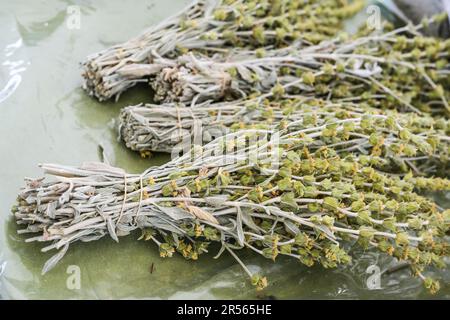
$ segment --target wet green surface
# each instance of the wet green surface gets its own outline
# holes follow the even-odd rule
[[[219,248],[211,248],[211,254],[193,263],[180,257],[161,259],[154,245],[136,240],[139,233],[121,239],[119,245],[106,237],[100,241],[73,245],[58,266],[45,276],[40,275],[41,267],[52,254],[41,254],[39,244],[26,244],[23,237],[17,235],[9,210],[25,176],[38,177],[42,175],[36,164],[47,162],[77,165],[84,161],[99,160],[98,145],[102,145],[110,162],[131,172],[139,172],[148,166],[164,162],[169,158],[161,155],[148,161],[129,151],[118,141],[113,121],[122,106],[149,101],[152,93],[144,86],[135,88],[123,95],[118,103],[99,103],[85,95],[81,89],[79,62],[88,54],[125,40],[184,6],[188,1],[177,0],[129,1],[14,1],[0,0],[0,101],[0,194],[0,268],[5,267],[0,280],[0,295],[4,298],[68,298],[182,298],[193,299],[216,298],[363,298],[429,298],[418,281],[410,279],[405,271],[382,277],[380,290],[369,290],[366,285],[366,269],[370,264],[386,262],[383,258],[370,253],[358,254],[361,258],[352,267],[338,270],[307,269],[295,261],[280,259],[276,264],[262,258],[242,253],[242,258],[252,270],[259,270],[269,278],[270,286],[261,295],[255,292],[238,265],[226,253],[218,260],[212,259]],[[81,9],[81,30],[70,30],[66,24],[66,10],[69,5],[79,5]],[[73,291],[67,288],[67,267],[77,265],[81,272],[81,288]],[[441,272],[443,289],[437,297],[450,298],[449,274]]]

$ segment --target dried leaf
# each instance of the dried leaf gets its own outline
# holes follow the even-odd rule
[[[215,224],[219,224],[218,220],[210,213],[198,207],[194,206],[188,206],[187,208],[189,212],[201,220],[207,221]]]
[[[56,201],[51,201],[53,202],[49,202],[47,206],[46,213],[47,216],[52,219],[55,219],[55,215],[56,211],[57,203]]]
[[[170,218],[176,221],[184,219],[190,219],[193,217],[190,215],[184,210],[178,207],[162,207],[158,206],[159,209]]]
[[[226,195],[217,195],[219,196],[207,197],[204,198],[207,204],[215,207],[219,207],[223,205],[228,199],[228,196]]]

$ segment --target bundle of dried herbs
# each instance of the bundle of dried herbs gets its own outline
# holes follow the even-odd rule
[[[219,242],[223,246],[220,252],[227,251],[234,256],[251,278],[254,285],[261,289],[267,285],[267,278],[251,273],[235,252],[245,248],[275,261],[279,255],[289,256],[308,266],[319,264],[327,268],[351,263],[348,244],[357,243],[365,248],[372,248],[409,263],[414,275],[420,277],[431,292],[438,290],[440,284],[423,273],[431,266],[446,267],[441,258],[449,256],[449,241],[445,237],[450,221],[450,211],[441,209],[436,203],[418,194],[415,190],[450,190],[450,182],[446,179],[389,175],[378,171],[351,155],[340,155],[333,148],[331,139],[328,145],[316,146],[313,138],[324,133],[317,132],[317,127],[304,128],[301,123],[293,123],[281,131],[255,129],[243,130],[223,136],[202,147],[196,146],[189,153],[162,166],[150,168],[140,175],[126,174],[123,170],[100,163],[88,163],[78,168],[49,164],[40,166],[54,179],[29,180],[18,196],[17,204],[13,209],[17,223],[25,227],[18,232],[35,234],[27,240],[47,243],[43,251],[54,249],[61,250],[46,263],[43,272],[48,271],[60,260],[72,243],[79,241],[92,241],[109,234],[115,240],[135,229],[142,229],[144,239],[153,241],[159,248],[162,257],[169,257],[178,252],[188,259],[195,259],[207,249],[210,242]],[[338,121],[338,126],[328,130],[341,132],[351,120]]]
[[[318,149],[326,145],[338,153],[359,155],[361,161],[374,166],[384,171],[396,173],[413,171],[415,175],[448,175],[450,142],[450,121],[411,113],[404,114],[393,111],[383,111],[360,104],[347,103],[334,103],[318,99],[291,96],[289,100],[259,97],[248,100],[218,103],[207,102],[192,108],[175,104],[157,105],[140,105],[127,107],[122,110],[119,120],[119,132],[128,147],[145,155],[149,151],[177,153],[190,149],[193,144],[205,144],[218,137],[233,131],[248,129],[284,129],[309,130],[311,141],[308,141],[310,148]]]
[[[237,47],[251,49],[266,47],[282,47],[298,40],[306,46],[334,36],[341,30],[342,21],[360,10],[364,4],[364,0],[354,0],[350,2],[346,0],[262,0],[196,0],[178,14],[165,20],[125,43],[117,45],[90,56],[83,63],[84,90],[101,101],[114,97],[118,98],[120,94],[138,82],[147,81],[148,77],[157,74],[163,66],[153,59],[173,58],[190,50],[198,51],[211,56],[215,54],[226,55],[229,50]]]
[[[423,26],[407,26],[383,34],[375,33],[345,41],[341,39],[323,42],[318,45],[305,48],[295,43],[285,48],[277,50],[242,52],[223,61],[206,57],[192,52],[176,59],[176,65],[163,68],[152,85],[156,93],[155,101],[170,102],[197,103],[202,101],[243,98],[249,95],[265,93],[274,90],[280,95],[284,93],[283,85],[289,93],[304,94],[336,101],[364,101],[373,107],[419,113],[425,112],[437,115],[450,114],[449,102],[450,92],[446,90],[450,85],[449,69],[450,65],[450,40],[444,41],[433,38],[428,38],[415,34]]]

